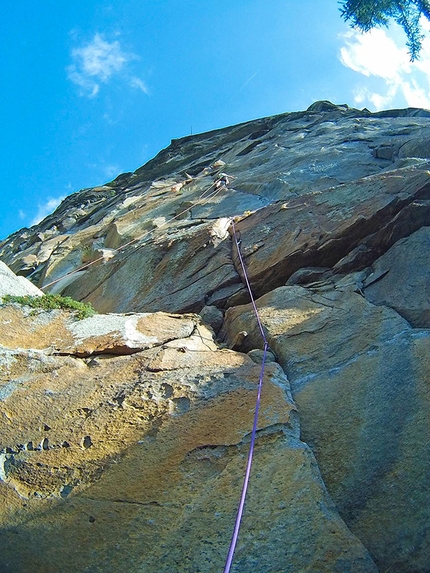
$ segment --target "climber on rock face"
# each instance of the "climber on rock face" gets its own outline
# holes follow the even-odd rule
[[[228,187],[232,178],[232,176],[230,176],[225,173],[219,173],[216,178],[215,183],[214,182],[215,189],[218,189],[222,187]]]

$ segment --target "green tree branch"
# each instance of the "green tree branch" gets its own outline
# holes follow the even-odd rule
[[[390,20],[394,19],[404,30],[407,38],[406,44],[412,61],[417,59],[421,50],[424,36],[420,22],[421,17],[426,17],[430,22],[430,0],[345,0],[340,3],[341,17],[352,26],[359,29],[363,32],[367,32],[373,28],[389,25]]]

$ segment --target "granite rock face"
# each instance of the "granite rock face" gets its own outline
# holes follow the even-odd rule
[[[243,479],[262,355],[262,339],[251,308],[240,258],[244,261],[270,347],[265,373],[256,452],[242,527],[232,572],[334,572],[427,573],[430,569],[429,405],[430,353],[429,265],[430,223],[430,112],[416,108],[372,113],[318,101],[305,112],[284,114],[174,141],[146,165],[107,184],[71,195],[41,225],[20,231],[0,243],[0,257],[18,277],[5,267],[10,295],[18,288],[57,292],[92,304],[101,314],[81,321],[63,311],[38,312],[13,304],[0,305],[0,496],[0,570],[7,572],[214,572],[223,569]]]
[[[428,398],[430,374],[430,330],[413,328],[391,308],[371,304],[360,294],[350,289],[352,281],[345,290],[340,284],[335,288],[288,286],[278,288],[257,300],[261,318],[272,350],[288,376],[300,417],[302,439],[312,447],[326,485],[343,519],[369,550],[382,572],[391,564],[395,571],[425,571],[428,567],[430,540],[428,525],[430,451],[427,438],[430,425]],[[252,307],[233,307],[227,311],[224,326],[227,340],[233,338],[236,332],[246,330],[248,334],[244,342],[243,351],[262,344],[256,327]]]
[[[245,354],[219,347],[198,315],[147,314],[99,315],[79,321],[63,311],[40,311],[36,316],[20,305],[6,304],[0,308],[1,420],[0,509],[0,568],[4,572],[149,571],[220,571],[226,556],[245,466],[260,366]],[[346,526],[326,490],[311,448],[301,440],[297,413],[286,375],[275,361],[266,367],[254,469],[255,476],[249,495],[246,518],[234,570],[252,573],[256,567],[269,571],[305,568],[310,571],[377,571],[367,551]]]
[[[245,217],[239,228],[254,285],[260,295],[278,286],[297,270],[306,266],[335,266],[339,272],[368,266],[397,240],[430,223],[429,157],[422,142],[430,137],[430,112],[411,109],[373,114],[323,102],[304,112],[284,114],[177,140],[136,172],[122,175],[107,185],[81,191],[65,199],[58,209],[38,226],[16,233],[0,244],[0,258],[16,273],[27,277],[39,287],[91,302],[100,312],[199,312],[204,305],[230,306],[239,300],[243,290],[228,231],[229,217]],[[230,176],[226,187],[221,176],[225,173]]]
[[[415,232],[399,241],[373,264],[373,271],[364,284],[367,299],[377,305],[385,305],[394,309],[402,316],[408,320],[412,326],[426,328],[430,328],[430,225],[419,229]]]

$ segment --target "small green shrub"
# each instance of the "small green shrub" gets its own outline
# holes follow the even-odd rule
[[[70,297],[64,297],[58,294],[52,294],[48,293],[41,296],[33,296],[27,295],[23,296],[5,295],[2,298],[3,302],[16,303],[38,309],[48,310],[57,309],[69,310],[76,313],[76,317],[80,320],[92,316],[96,312],[90,303],[84,303],[76,301]]]

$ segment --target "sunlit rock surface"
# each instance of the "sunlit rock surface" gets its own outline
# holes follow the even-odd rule
[[[300,417],[302,439],[310,445],[316,456],[324,480],[343,519],[369,550],[382,570],[398,555],[397,571],[425,571],[428,566],[430,541],[428,526],[430,493],[428,432],[430,427],[430,412],[428,400],[430,373],[430,330],[413,328],[393,310],[384,306],[375,306],[350,288],[353,283],[345,285],[315,285],[311,287],[291,286],[281,287],[258,299],[257,303],[270,346],[289,379]],[[224,329],[227,339],[232,339],[237,331],[248,331],[243,350],[262,345],[250,305],[232,308],[227,311]]]
[[[134,173],[123,174],[109,184],[72,194],[38,226],[20,231],[0,243],[0,257],[18,277],[2,266],[0,294],[56,292],[93,304],[100,314],[82,321],[63,311],[35,311],[12,303],[0,306],[0,493],[2,497],[0,569],[6,573],[211,571],[223,570],[242,485],[260,369],[262,341],[250,304],[236,242],[243,257],[271,350],[266,368],[255,458],[241,532],[232,570],[236,573],[327,572],[429,573],[430,567],[430,519],[429,378],[430,112],[418,108],[374,113],[317,101],[307,111],[280,115],[177,140]]]
[[[127,571],[220,570],[225,559],[244,472],[260,366],[247,356],[218,346],[198,315],[145,314],[99,315],[79,321],[63,311],[31,311],[14,303],[0,307],[0,362],[1,366],[0,415],[2,420],[0,477],[1,571],[51,571]],[[269,571],[284,565],[286,552],[291,563],[317,571],[354,567],[356,571],[376,571],[368,552],[345,524],[327,492],[311,449],[300,440],[299,422],[287,378],[276,361],[266,366],[253,481],[235,570],[252,572],[257,562]]]

